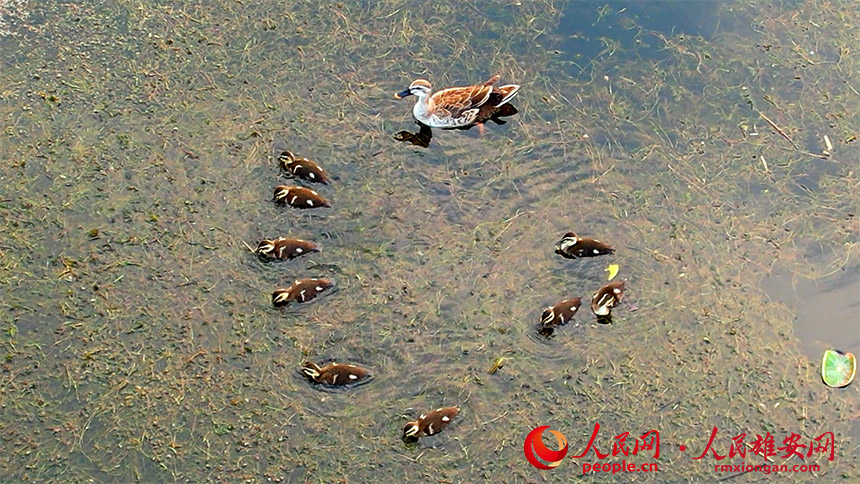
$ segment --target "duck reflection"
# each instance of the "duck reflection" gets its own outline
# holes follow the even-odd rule
[[[429,126],[416,122],[419,128],[418,132],[411,132],[406,130],[402,130],[394,134],[394,138],[399,141],[410,143],[414,145],[426,148],[429,147],[432,137],[432,130]],[[512,116],[518,114],[518,110],[512,104],[505,104],[499,108],[498,113],[484,121],[491,121],[498,125],[506,125],[507,121],[500,118]],[[468,126],[453,128],[441,128],[448,130],[458,129],[459,130],[469,130],[477,126],[482,135],[483,133],[483,122],[478,123],[474,123]]]

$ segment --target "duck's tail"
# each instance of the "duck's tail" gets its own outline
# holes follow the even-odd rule
[[[484,86],[489,86],[493,84],[499,80],[501,75],[497,74],[496,74],[483,83]]]

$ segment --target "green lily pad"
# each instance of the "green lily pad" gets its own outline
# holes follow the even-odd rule
[[[856,361],[855,356],[851,353],[844,353],[834,350],[825,350],[822,362],[822,378],[827,386],[839,388],[847,386],[853,381],[856,371]]]

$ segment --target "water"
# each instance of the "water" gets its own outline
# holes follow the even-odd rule
[[[764,281],[764,287],[771,296],[787,305],[795,315],[794,325],[795,333],[802,345],[805,354],[812,360],[820,357],[826,349],[834,348],[856,354],[860,351],[860,302],[857,297],[860,292],[860,282],[857,277],[858,268],[855,264],[835,270],[816,279],[798,275],[794,278],[786,274],[777,273]]]
[[[660,474],[629,474],[630,479],[673,481],[720,478],[711,461],[693,461],[716,425],[721,454],[738,433],[815,436],[833,430],[838,452],[833,463],[816,456],[824,477],[856,477],[858,386],[832,391],[819,382],[817,353],[828,344],[857,344],[837,330],[809,338],[802,310],[784,296],[786,282],[819,259],[844,260],[846,287],[858,280],[855,256],[857,127],[857,61],[839,53],[860,25],[850,5],[802,3],[763,9],[742,3],[499,3],[442,5],[413,2],[313,4],[63,4],[29,2],[0,39],[3,65],[0,98],[4,241],[0,248],[3,311],[2,473],[16,480],[365,482],[373,480],[476,482],[570,481],[580,459],[541,473],[527,463],[521,449],[527,432],[541,424],[563,432],[577,455],[599,421],[599,450],[607,452],[615,435],[660,430]],[[439,87],[481,82],[495,72],[523,86],[507,125],[487,125],[487,132],[436,131],[427,149],[396,141],[393,133],[413,128],[411,102],[391,97],[420,75]],[[572,295],[587,299],[604,281],[610,263],[619,264],[628,289],[609,326],[598,324],[586,307],[548,340],[535,333],[543,308]],[[277,154],[285,148],[318,161],[335,180],[317,188],[334,207],[301,211],[272,204],[273,186],[293,183],[277,168]],[[357,363],[372,370],[374,381],[346,392],[324,392],[306,382],[296,370],[307,360]],[[310,304],[274,310],[270,292],[300,277],[332,277],[338,290]],[[324,250],[287,263],[262,263],[244,245],[282,235],[317,241]],[[407,446],[399,438],[404,423],[433,408],[460,404],[462,414],[441,434]],[[554,255],[554,244],[569,230],[613,243],[616,255],[570,262]],[[830,292],[825,284],[814,297],[856,307],[858,292]],[[801,153],[769,126],[746,99],[804,147]],[[818,158],[826,133],[836,145],[829,159]],[[848,332],[854,310],[832,316]],[[619,45],[604,51],[602,37]]]

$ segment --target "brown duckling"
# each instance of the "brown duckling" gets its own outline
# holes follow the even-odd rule
[[[581,304],[581,297],[574,297],[562,301],[554,305],[547,308],[543,313],[541,319],[541,323],[544,329],[550,328],[565,324],[573,319]]]
[[[452,419],[459,414],[459,407],[446,407],[438,408],[425,414],[420,415],[416,421],[408,422],[403,428],[403,433],[402,438],[407,441],[415,441],[422,436],[431,436],[438,433],[449,424]]]
[[[294,176],[312,182],[330,184],[330,178],[318,164],[311,160],[301,157],[297,157],[289,151],[284,151],[278,156],[279,166]]]
[[[598,316],[609,316],[612,308],[619,304],[623,297],[625,286],[625,280],[612,282],[600,288],[593,296],[591,300],[591,308],[593,313]]]
[[[276,239],[263,239],[258,245],[255,251],[259,256],[274,259],[291,259],[313,252],[320,252],[322,248],[318,244],[300,239],[292,238],[279,237]]]
[[[615,249],[608,244],[600,241],[596,239],[580,237],[573,232],[567,232],[558,243],[555,252],[565,258],[572,259],[587,257],[592,257],[614,253]]]
[[[286,203],[296,208],[307,209],[305,208],[331,207],[330,202],[315,191],[301,186],[290,186],[282,185],[276,187],[274,191],[274,200],[278,203]]]
[[[358,383],[370,377],[370,373],[368,370],[352,364],[341,364],[332,362],[322,367],[310,362],[307,362],[302,365],[302,372],[307,378],[315,383],[319,383],[334,386],[341,386]]]
[[[272,294],[272,301],[274,306],[278,307],[285,306],[292,302],[304,303],[314,299],[327,290],[335,286],[333,279],[323,278],[307,278],[295,280],[292,285],[286,288],[276,289]]]

